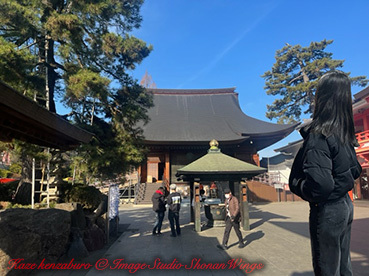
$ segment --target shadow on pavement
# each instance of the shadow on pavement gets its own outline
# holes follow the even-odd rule
[[[261,239],[265,234],[261,230],[259,231],[248,234],[246,237],[244,237],[243,241],[245,242],[246,240],[245,247],[246,247],[254,241]],[[230,243],[229,248],[235,247],[233,246],[238,246],[238,242],[236,242],[231,244]]]
[[[311,270],[310,272],[300,272],[302,273],[298,272],[292,273],[291,276],[314,276],[314,274]]]
[[[369,259],[369,243],[368,238],[369,218],[364,218],[362,219],[354,219],[352,226],[351,243],[352,266],[354,275],[368,275]],[[251,229],[256,229],[266,222],[279,227],[283,229],[310,239],[309,229],[309,225],[308,221],[304,222],[284,221],[276,221],[273,219],[288,219],[290,218],[269,212],[266,212],[259,209],[258,210],[257,205],[250,208],[250,218],[260,220],[250,225]],[[291,275],[295,276],[314,275],[312,272],[297,273],[297,272]],[[250,234],[250,235],[259,233],[261,231]]]
[[[257,204],[256,206],[250,206],[249,209],[249,215],[250,219],[259,219],[259,220],[249,225],[251,230],[257,228],[266,222],[268,222],[273,219],[289,219],[289,217],[284,216],[269,212],[266,212],[261,210],[257,208]]]
[[[309,228],[309,223],[307,222],[287,222],[273,221],[268,222],[276,226],[280,227],[284,229],[300,235],[310,239]]]
[[[369,222],[369,218],[364,218],[362,219],[354,219],[352,226],[351,241],[351,252],[353,252],[352,257],[351,255],[352,260],[353,274],[356,275],[369,275],[369,243],[368,236]]]
[[[162,230],[162,235],[158,236],[152,236],[152,226],[155,220],[155,214],[151,208],[147,208],[124,210],[121,214],[121,223],[131,225],[118,240],[116,248],[112,248],[105,256],[110,263],[118,259],[123,259],[127,263],[145,263],[153,269],[147,269],[140,271],[140,275],[176,275],[176,276],[192,274],[197,275],[242,275],[253,270],[257,270],[256,266],[251,267],[252,263],[248,264],[246,259],[243,260],[239,259],[239,266],[243,266],[243,270],[238,267],[234,269],[230,269],[232,263],[236,261],[225,251],[221,250],[216,247],[219,243],[218,234],[223,232],[225,228],[203,228],[207,229],[199,233],[194,231],[194,225],[190,223],[189,208],[184,207],[180,214],[181,232],[181,236],[175,237],[170,237],[170,231],[166,212]],[[245,238],[248,243],[263,237],[262,231],[258,232],[249,234]],[[236,241],[236,236],[232,230],[230,241]],[[175,266],[179,269],[162,269],[171,265]],[[244,249],[232,248],[233,251],[240,250],[240,254]],[[134,228],[139,231],[131,231],[130,227]]]
[[[246,246],[247,246],[252,243],[252,242],[260,239],[264,237],[265,234],[261,230],[253,233],[250,233],[250,234],[246,236]]]

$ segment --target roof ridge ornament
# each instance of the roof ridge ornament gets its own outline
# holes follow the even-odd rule
[[[218,141],[214,139],[213,139],[209,142],[210,148],[208,152],[220,152],[219,145]]]

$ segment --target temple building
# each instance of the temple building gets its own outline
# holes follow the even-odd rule
[[[175,176],[178,170],[206,154],[209,147],[209,142],[213,139],[218,141],[223,153],[249,163],[260,166],[258,152],[282,139],[288,135],[295,129],[296,125],[286,125],[270,123],[253,118],[244,114],[240,107],[238,95],[234,88],[221,88],[219,89],[147,89],[153,94],[154,106],[148,111],[149,123],[143,127],[146,144],[150,150],[146,163],[142,165],[139,171],[141,175],[141,182],[151,183],[153,182],[184,183]]]
[[[289,177],[294,159],[303,143],[302,139],[298,140],[287,144],[287,145],[274,150],[275,152],[280,153],[276,155],[271,157],[264,157],[260,162],[260,166],[267,169],[268,173],[268,177],[269,178],[265,179],[268,184],[273,186],[279,189],[289,190],[288,183]]]
[[[354,199],[369,199],[369,183],[368,179],[369,169],[369,86],[354,95],[353,108],[353,112],[355,125],[355,129],[356,137],[358,141],[360,146],[356,150],[357,156],[360,163],[363,169],[361,176],[355,183],[354,192]]]
[[[355,132],[359,145],[356,149],[357,158],[363,169],[361,176],[355,182],[355,183],[352,195],[353,199],[361,200],[362,199],[369,200],[369,182],[368,178],[369,172],[369,87],[368,87],[353,95],[353,111]],[[280,152],[281,154],[261,160],[261,166],[267,168],[269,173],[281,173],[284,175],[282,183],[287,184],[289,175],[289,171],[292,165],[292,161],[296,154],[298,149],[302,144],[303,140],[299,140],[289,144],[286,146],[275,150],[276,152]],[[288,191],[288,185],[284,185],[284,189]]]

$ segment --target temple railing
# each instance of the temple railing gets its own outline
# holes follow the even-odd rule
[[[369,130],[368,130],[354,134],[356,135],[356,138],[360,146],[355,149],[358,156],[361,156],[366,159],[368,158],[367,156],[369,153]],[[364,156],[365,154],[365,158]]]
[[[369,140],[369,130],[368,130],[354,134],[356,135],[356,139],[358,140],[359,144],[361,144],[365,142],[368,142]]]

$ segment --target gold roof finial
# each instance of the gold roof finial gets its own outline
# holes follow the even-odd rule
[[[210,146],[211,151],[213,149],[218,149],[219,144],[217,140],[213,139],[212,139],[209,144]]]

